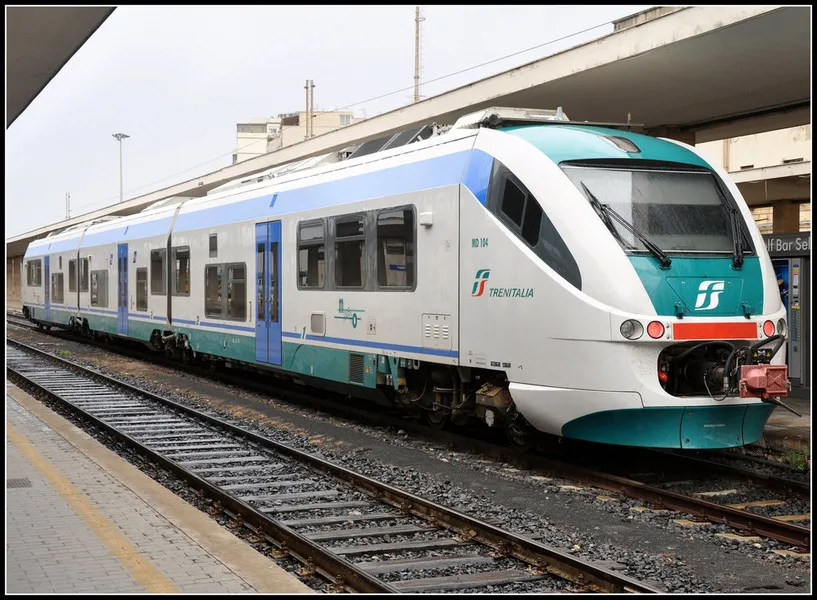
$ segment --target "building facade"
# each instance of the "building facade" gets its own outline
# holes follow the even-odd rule
[[[236,147],[233,154],[233,164],[271,152],[305,140],[307,136],[307,112],[281,113],[276,117],[250,119],[236,125]],[[312,115],[312,129],[310,137],[333,131],[356,122],[353,112],[335,111],[315,111]]]

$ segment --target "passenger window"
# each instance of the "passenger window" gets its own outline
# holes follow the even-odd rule
[[[210,234],[209,239],[209,258],[213,258],[217,257],[218,244],[217,243],[217,234]]]
[[[325,257],[324,234],[324,222],[319,223],[303,224],[299,227],[298,258],[298,286],[304,288],[314,288],[323,289],[325,285]]]
[[[68,284],[69,292],[77,292],[77,279],[76,258],[68,261],[68,277],[69,281]]]
[[[97,270],[90,273],[90,293],[91,291],[90,302],[91,306],[107,307],[108,303],[108,274],[107,270]]]
[[[510,218],[517,225],[521,227],[525,200],[525,193],[512,181],[506,178],[505,182],[504,191],[502,202],[502,212]]]
[[[246,320],[246,307],[247,303],[246,286],[246,269],[244,264],[228,266],[227,316],[229,319]]]
[[[62,273],[56,273],[52,275],[51,302],[55,304],[64,304],[64,288],[63,290],[64,281]]]
[[[415,275],[415,229],[414,212],[411,207],[386,210],[377,215],[378,283],[380,287],[409,288],[414,287]]]
[[[335,239],[335,282],[337,287],[353,288],[360,288],[364,286],[364,248],[365,242],[363,217],[357,217],[353,219],[336,222]]]
[[[62,256],[61,256],[59,257],[58,258],[58,267],[61,271],[62,269],[62,264],[63,264],[62,260]]]
[[[256,262],[257,282],[257,299],[256,303],[257,309],[257,321],[260,323],[265,321],[265,260],[264,262],[265,254],[264,243],[257,243],[257,258]]]
[[[136,311],[148,311],[148,288],[147,290],[148,283],[147,268],[137,268],[136,273]]]
[[[173,281],[174,288],[172,294],[188,296],[190,292],[190,254],[189,247],[173,248],[173,270],[174,274]]]
[[[219,318],[223,317],[222,273],[222,265],[207,265],[205,272],[205,316]]]
[[[165,265],[166,249],[157,249],[151,251],[151,263],[150,261],[151,277],[150,286],[151,290],[151,294],[160,295],[165,295]]]
[[[80,292],[89,292],[89,260],[87,257],[80,260]]]

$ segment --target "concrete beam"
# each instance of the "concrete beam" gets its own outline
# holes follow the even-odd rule
[[[811,122],[810,106],[806,104],[797,106],[776,109],[765,114],[750,116],[737,116],[727,119],[687,126],[684,129],[695,133],[697,143],[702,143],[767,132],[810,124]]]

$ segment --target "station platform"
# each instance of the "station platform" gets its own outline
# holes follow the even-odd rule
[[[789,397],[782,399],[784,403],[802,415],[798,416],[780,406],[776,407],[768,420],[762,439],[757,443],[746,447],[747,451],[752,452],[755,448],[761,452],[769,453],[783,458],[787,456],[793,461],[799,460],[802,456],[810,464],[811,428],[811,396],[810,387],[794,387],[790,392]]]
[[[202,513],[20,389],[6,383],[6,442],[6,593],[189,593],[316,593],[300,581]]]

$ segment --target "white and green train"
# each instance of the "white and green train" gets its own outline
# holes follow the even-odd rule
[[[200,198],[172,199],[134,215],[75,227],[31,243],[24,257],[23,299],[25,314],[36,323],[78,328],[95,335],[129,338],[184,359],[228,361],[418,411],[439,426],[451,419],[478,418],[490,426],[506,428],[515,444],[528,445],[537,432],[613,444],[692,449],[738,446],[758,441],[777,398],[786,395],[785,316],[769,256],[744,200],[729,177],[686,144],[630,132],[627,127],[571,122],[559,111],[488,109],[461,119],[445,133],[427,128],[366,144],[344,159],[344,152],[315,158],[226,185]]]

